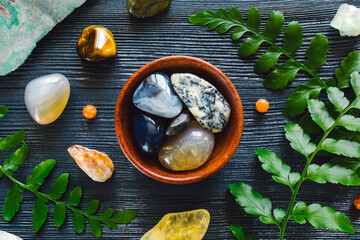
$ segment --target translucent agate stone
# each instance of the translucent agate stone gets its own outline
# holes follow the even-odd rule
[[[0,239],[3,240],[21,240],[23,239],[14,235],[0,230]]]
[[[165,10],[170,6],[171,2],[171,0],[127,0],[127,6],[129,13],[133,15],[135,17],[141,18],[150,17],[160,13],[161,12]]]
[[[198,209],[198,210],[176,213],[171,213],[166,215],[160,220],[158,224],[145,234],[140,240],[202,240],[207,231],[210,220],[210,215],[208,211],[204,209]]]
[[[159,152],[159,160],[163,166],[170,170],[177,171],[182,171],[195,169],[201,166],[207,161],[211,154],[215,145],[215,141],[214,134],[202,128],[196,121],[192,121],[189,126],[186,130],[174,136],[170,136],[166,141],[164,145]]]
[[[80,57],[86,60],[94,62],[100,61],[111,57],[115,56],[117,52],[117,47],[113,35],[107,28],[100,26],[89,26],[83,30],[79,37],[77,45],[77,51]]]
[[[201,125],[203,127],[214,133],[221,132],[227,124],[229,120],[231,111],[230,106],[223,96],[221,94],[215,87],[205,80],[195,75],[188,73],[176,73],[171,76],[171,80],[174,90],[185,104],[196,119]]]
[[[33,80],[28,83],[25,89],[25,93],[24,97],[26,106],[28,111],[34,120],[38,123],[43,125],[48,124],[53,122],[61,115],[67,104],[69,98],[70,92],[70,85],[68,79],[64,76],[60,74],[51,74]]]

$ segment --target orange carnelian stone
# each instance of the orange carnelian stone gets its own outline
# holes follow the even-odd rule
[[[354,206],[358,209],[360,210],[360,197],[357,197],[354,201]]]
[[[107,28],[100,26],[90,26],[83,30],[79,37],[77,45],[77,51],[80,57],[86,60],[95,62],[103,60],[107,58],[115,56],[117,52],[117,47],[113,35]]]
[[[85,118],[90,119],[94,118],[97,114],[97,109],[92,105],[86,105],[83,109],[83,114]]]
[[[269,102],[265,99],[259,99],[256,103],[256,110],[261,113],[263,113],[267,111],[268,111],[269,107]]]

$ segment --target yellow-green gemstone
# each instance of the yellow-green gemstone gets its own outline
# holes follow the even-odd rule
[[[141,18],[150,17],[160,13],[161,12],[165,10],[170,6],[171,2],[171,0],[127,0],[127,6],[129,13],[130,13],[135,17]]]
[[[197,209],[199,210],[187,211],[189,212],[171,213],[166,215],[160,220],[158,224],[144,235],[140,240],[200,240],[203,238],[207,231],[210,220],[210,215],[208,211],[204,209]]]

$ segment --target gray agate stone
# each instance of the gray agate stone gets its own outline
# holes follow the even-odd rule
[[[175,135],[183,131],[188,127],[191,122],[191,115],[187,113],[182,113],[172,121],[166,131],[166,135],[170,136]]]
[[[171,85],[170,78],[166,75],[162,73],[154,73],[145,79],[139,86],[136,90],[133,96],[133,102],[136,107],[145,112],[162,117],[168,118],[172,118],[176,116],[181,112],[182,108],[182,104],[180,100],[174,92]]]
[[[174,90],[185,104],[196,119],[201,125],[203,127],[214,133],[221,132],[225,127],[229,120],[231,110],[229,104],[215,87],[205,80],[195,75],[187,73],[176,73],[171,76],[171,80]]]

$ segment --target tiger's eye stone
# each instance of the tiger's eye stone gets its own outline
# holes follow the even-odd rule
[[[193,240],[202,240],[207,231],[210,220],[210,215],[208,211],[204,209],[197,209],[199,210],[187,211],[189,212],[171,213],[166,215],[160,220],[158,224],[144,235],[140,240],[186,240],[184,239]]]
[[[150,17],[160,13],[161,12],[165,10],[170,6],[171,2],[171,0],[127,0],[127,6],[129,13],[133,15],[135,17],[141,18]]]
[[[111,57],[115,56],[117,52],[117,47],[113,35],[107,28],[100,26],[90,26],[83,30],[79,37],[77,45],[77,51],[80,57],[86,60],[94,62],[100,61]]]

